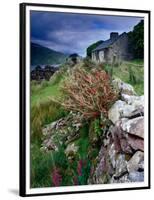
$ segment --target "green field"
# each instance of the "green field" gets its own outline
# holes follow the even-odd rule
[[[115,77],[119,78],[123,81],[130,84],[134,87],[135,90],[138,95],[143,95],[144,93],[144,67],[143,60],[133,60],[135,61],[127,62],[123,62],[121,65],[117,66],[106,65],[105,68],[109,73],[112,73],[113,78]]]

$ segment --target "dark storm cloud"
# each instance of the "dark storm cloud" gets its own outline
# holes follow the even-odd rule
[[[101,40],[105,40],[109,38],[110,32],[114,31],[118,31],[119,33],[126,32],[132,30],[134,26],[141,20],[141,18],[133,17],[124,17],[108,16],[104,16],[80,14],[69,14],[63,13],[47,12],[31,11],[31,39],[32,41],[48,47],[62,52],[69,53],[77,53],[81,55],[85,55],[86,48],[92,43]]]

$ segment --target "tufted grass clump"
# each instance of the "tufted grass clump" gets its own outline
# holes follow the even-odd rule
[[[67,113],[60,105],[55,102],[54,102],[51,100],[48,100],[37,103],[37,104],[32,106],[31,109],[31,138],[33,139],[40,140],[40,139],[42,135],[42,129],[45,124],[48,124],[65,116]]]
[[[61,103],[67,110],[70,110],[82,113],[85,118],[94,118],[101,115],[102,112],[107,118],[107,115],[108,111],[112,104],[116,101],[117,97],[116,91],[114,91],[110,81],[110,76],[103,70],[97,69],[95,68],[89,71],[87,71],[83,68],[79,67],[75,67],[69,72],[68,77],[69,78],[65,80],[62,89],[65,98],[64,99]]]

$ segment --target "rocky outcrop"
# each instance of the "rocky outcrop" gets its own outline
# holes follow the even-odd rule
[[[36,68],[32,70],[31,73],[31,80],[33,80],[40,81],[45,80],[49,81],[50,78],[59,68],[48,65],[47,64],[44,68],[38,65],[39,66],[34,67]]]
[[[133,87],[128,84],[125,84],[118,80],[114,83],[117,88],[118,86],[120,96],[120,100],[116,101],[109,111],[108,116],[112,123],[103,141],[97,160],[97,166],[93,174],[89,179],[90,184],[103,183],[111,183],[136,182],[140,182],[144,181],[144,96],[136,96]]]
[[[43,141],[42,145],[41,150],[48,152],[49,151],[58,151],[58,147],[63,144],[68,145],[78,138],[79,138],[80,135],[79,130],[82,126],[82,120],[83,120],[80,114],[81,113],[74,113],[70,112],[67,116],[56,121],[55,121],[43,128],[42,132],[43,136]],[[67,147],[66,152],[66,153],[68,156],[70,151],[74,153],[75,152],[77,151],[75,146],[72,145]],[[75,150],[72,150],[73,149]]]

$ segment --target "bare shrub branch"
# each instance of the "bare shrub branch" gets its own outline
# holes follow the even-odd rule
[[[117,98],[117,94],[116,93],[113,89],[110,82],[110,78],[108,74],[104,71],[99,69],[94,69],[88,72],[83,68],[79,67],[74,67],[74,68],[70,70],[68,75],[68,79],[65,80],[63,85],[62,90],[64,94],[64,101],[60,103],[66,108],[66,109],[74,111],[78,111],[84,115],[84,117],[89,118],[98,116],[102,113],[106,118],[107,116],[107,111]]]

